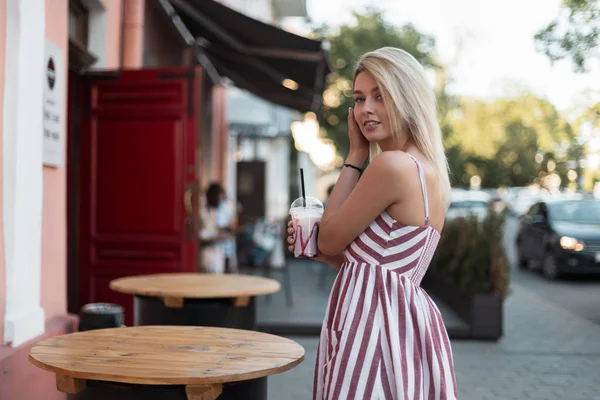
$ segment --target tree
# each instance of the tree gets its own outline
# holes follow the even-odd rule
[[[382,12],[374,8],[370,8],[364,13],[353,12],[355,23],[342,25],[335,30],[326,25],[315,29],[315,34],[319,39],[330,41],[330,57],[334,71],[330,76],[327,88],[324,93],[324,106],[321,124],[327,135],[335,144],[338,154],[343,157],[348,153],[347,124],[348,107],[353,106],[352,94],[353,76],[356,63],[361,55],[369,51],[386,46],[399,47],[410,53],[425,67],[438,68],[434,54],[435,42],[433,38],[420,32],[410,24],[397,27],[385,21]]]
[[[497,183],[492,186],[525,186],[531,183],[535,179],[538,174],[538,165],[535,158],[535,155],[539,148],[538,143],[538,132],[530,126],[525,125],[522,121],[513,121],[507,123],[504,127],[506,135],[503,142],[500,145],[496,157],[488,161],[488,170],[491,169],[490,173],[484,175],[485,183]],[[493,179],[500,174],[499,178]]]
[[[559,15],[546,26],[538,31],[534,37],[538,50],[546,54],[552,62],[570,57],[575,71],[586,72],[586,61],[591,57],[598,56],[597,50],[600,43],[600,0],[563,0]]]
[[[578,142],[581,146],[581,154],[578,158],[577,155],[573,155],[571,159],[580,160],[585,156],[590,156],[591,165],[583,165],[586,167],[584,171],[578,172],[578,176],[582,177],[583,187],[588,190],[592,190],[595,182],[600,182],[600,169],[594,160],[600,160],[600,102],[585,108],[576,119],[573,125],[575,131],[578,132]]]
[[[366,52],[384,46],[392,46],[402,48],[413,55],[422,64],[436,74],[435,92],[438,105],[438,118],[442,132],[453,186],[468,186],[472,176],[480,175],[483,187],[514,186],[532,183],[548,172],[548,160],[556,165],[556,171],[566,183],[568,169],[565,163],[581,152],[576,142],[573,130],[551,103],[532,94],[525,94],[511,98],[502,98],[487,102],[479,100],[452,96],[446,92],[446,68],[436,61],[434,39],[420,32],[410,24],[396,27],[385,21],[380,10],[370,9],[364,14],[353,13],[354,23],[341,26],[335,30],[327,26],[318,27],[314,32],[317,37],[330,43],[330,57],[334,69],[324,93],[324,107],[320,123],[327,136],[333,140],[340,156],[344,157],[348,153],[347,122],[348,107],[353,105],[352,96],[353,75],[357,59]],[[540,155],[544,156],[543,161],[539,160]]]
[[[446,148],[460,149],[459,156],[463,163],[451,164],[455,178],[455,186],[467,186],[472,175],[481,176],[483,187],[520,186],[535,182],[542,175],[548,173],[547,166],[548,161],[552,161],[563,182],[566,182],[568,169],[563,166],[578,153],[579,149],[574,132],[570,125],[547,100],[539,98],[532,94],[525,94],[512,98],[501,98],[486,102],[477,99],[461,98],[459,106],[450,110],[447,117],[452,133],[446,140]],[[540,155],[546,155],[545,160],[539,160]]]

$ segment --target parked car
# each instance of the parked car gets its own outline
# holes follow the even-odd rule
[[[473,216],[481,221],[490,213],[490,205],[491,195],[485,192],[477,190],[471,190],[453,189],[451,195],[451,202],[449,208],[446,213],[446,219],[451,220],[456,218]]]
[[[535,203],[552,199],[553,197],[551,193],[547,189],[534,187],[528,187],[517,192],[512,196],[508,202],[508,208],[515,216],[520,216],[526,213]]]
[[[600,201],[591,199],[572,200],[560,199],[554,200],[541,201],[533,205],[525,215],[520,218],[520,224],[517,236],[516,247],[519,266],[523,268],[534,265],[541,266],[542,271],[545,276],[552,279],[556,278],[563,274],[587,273],[600,274]]]

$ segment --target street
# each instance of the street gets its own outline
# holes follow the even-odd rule
[[[505,226],[504,243],[510,262],[513,267],[511,271],[511,282],[521,285],[539,296],[596,324],[600,324],[600,276],[583,276],[569,277],[553,281],[544,278],[538,270],[522,270],[516,267],[516,257],[514,245],[518,226],[518,219],[510,215],[506,220]]]

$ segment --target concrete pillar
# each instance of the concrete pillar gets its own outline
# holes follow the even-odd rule
[[[45,0],[8,0],[6,11],[6,42],[2,142],[3,227],[4,255],[6,278],[6,293],[6,312],[4,318],[4,334],[3,343],[16,347],[44,333],[44,312],[41,306],[41,254],[43,179],[42,153],[43,143],[43,116],[45,33]]]

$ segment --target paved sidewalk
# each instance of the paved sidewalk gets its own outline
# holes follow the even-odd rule
[[[505,337],[498,342],[452,341],[460,400],[520,400],[527,399],[544,400],[600,400],[600,327],[568,311],[551,304],[527,289],[517,284],[511,284],[512,291],[505,304]],[[306,360],[293,370],[269,378],[270,399],[310,399],[312,395],[312,375],[317,346],[317,337],[291,337],[306,348]]]
[[[570,312],[555,306],[518,284],[512,284],[512,293],[505,303],[505,337],[497,343],[458,341],[452,342],[455,360],[457,377],[461,399],[483,400],[492,399],[511,399],[588,400],[600,399],[600,327]]]
[[[286,303],[286,289],[283,271],[278,270],[271,273],[271,277],[280,281],[282,287],[279,292],[269,297],[261,295],[257,300],[257,321],[260,330],[280,334],[294,334],[298,333],[318,335],[320,330],[325,313],[331,288],[336,277],[337,271],[331,267],[311,260],[297,260],[291,259],[289,263],[289,270],[293,303],[291,307]],[[452,331],[465,331],[468,327],[449,307],[433,298],[442,314],[446,326],[452,337]],[[260,274],[260,272],[251,270],[241,270],[242,273]]]

